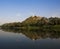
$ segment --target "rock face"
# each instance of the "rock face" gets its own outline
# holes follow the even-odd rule
[[[35,23],[43,18],[39,16],[32,16],[28,18],[24,21],[21,23]]]

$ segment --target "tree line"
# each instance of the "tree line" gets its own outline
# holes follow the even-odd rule
[[[58,26],[59,28],[60,22],[60,18],[56,17],[51,17],[49,18],[37,16],[31,16],[22,22],[16,22],[10,23],[6,23],[1,26],[1,28],[19,28],[32,27],[38,27],[49,26],[47,27],[52,26]]]

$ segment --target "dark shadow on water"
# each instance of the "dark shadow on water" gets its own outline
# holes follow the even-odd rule
[[[60,31],[54,30],[31,30],[25,29],[27,30],[20,29],[14,28],[16,29],[1,29],[6,32],[7,32],[20,33],[24,34],[25,36],[31,39],[37,40],[38,39],[46,39],[44,38],[56,39],[60,38]]]

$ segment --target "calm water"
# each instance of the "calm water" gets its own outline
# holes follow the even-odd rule
[[[59,34],[56,33],[56,35],[53,34],[50,34],[48,33],[48,34],[44,33],[44,36],[43,33],[38,33],[38,32],[28,32],[28,31],[25,32],[24,30],[23,32],[16,31],[16,32],[10,31],[10,32],[9,31],[2,31],[2,30],[0,30],[0,49],[60,49],[60,35],[59,35],[60,33]],[[57,36],[58,35],[58,36]]]

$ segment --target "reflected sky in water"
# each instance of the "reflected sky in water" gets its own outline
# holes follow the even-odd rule
[[[31,33],[30,31],[29,33],[28,32],[25,34],[24,32],[23,33],[22,32],[21,33],[16,33],[16,32],[14,33],[14,32],[5,32],[5,31],[0,30],[0,49],[60,49],[60,38],[58,38],[56,39],[56,38],[51,39],[51,38],[40,38],[40,39],[36,39],[36,40],[35,39],[31,39],[31,37],[28,36],[31,35],[29,33]],[[35,36],[31,34],[35,38]],[[40,37],[40,35],[38,37]],[[35,33],[36,36],[36,33]],[[28,33],[28,34],[27,33]],[[29,34],[29,35],[28,34]]]

